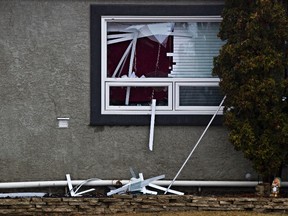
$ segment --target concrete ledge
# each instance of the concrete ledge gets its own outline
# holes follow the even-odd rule
[[[84,197],[74,198],[26,198],[0,199],[0,215],[54,215],[97,215],[122,213],[141,212],[152,212],[175,211],[247,211],[288,213],[288,198],[263,198],[223,197],[211,197],[188,195],[183,196],[169,195],[148,196],[144,195],[116,195],[112,197],[90,198]]]

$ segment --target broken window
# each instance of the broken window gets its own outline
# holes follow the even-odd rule
[[[102,30],[102,70],[102,114],[148,114],[151,109],[151,103],[152,99],[156,99],[156,108],[157,114],[212,114],[216,109],[223,97],[220,92],[218,84],[220,80],[216,77],[212,76],[213,58],[217,55],[223,43],[217,36],[219,29],[220,17],[141,17],[105,16],[101,18]]]

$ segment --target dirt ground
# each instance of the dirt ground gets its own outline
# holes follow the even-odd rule
[[[117,214],[117,216],[266,216],[270,215],[279,216],[287,216],[287,214],[273,213],[263,213],[251,212],[227,211],[190,211],[186,212],[171,212],[151,213],[137,213],[121,214]]]

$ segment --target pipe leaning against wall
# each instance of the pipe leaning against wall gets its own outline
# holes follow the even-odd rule
[[[261,182],[255,181],[191,181],[179,180],[174,182],[173,186],[180,186],[201,187],[254,187]],[[5,189],[26,188],[50,187],[67,187],[67,181],[32,181],[30,182],[14,182],[0,183],[0,189]],[[120,182],[123,185],[129,183],[131,180],[93,180],[95,181],[90,181],[85,184],[85,186],[114,186],[119,185]],[[162,186],[168,186],[171,182],[171,180],[159,180],[152,183]],[[79,185],[86,180],[72,180],[72,185]],[[283,187],[288,187],[288,182],[282,182],[281,185]]]

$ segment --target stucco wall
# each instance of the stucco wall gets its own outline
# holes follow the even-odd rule
[[[153,1],[51,1],[1,0],[0,5],[0,121],[0,181],[12,181],[65,179],[65,173],[70,173],[73,179],[83,179],[93,177],[104,179],[126,179],[130,177],[129,166],[144,173],[144,177],[150,177],[155,175],[166,174],[166,179],[172,179],[188,155],[203,131],[205,127],[181,127],[155,126],[155,133],[154,152],[148,151],[149,126],[144,126],[131,127],[109,126],[89,127],[90,100],[90,58],[89,15],[90,4],[107,3],[131,3],[146,4]],[[178,179],[207,180],[244,180],[246,172],[252,173],[252,178],[257,179],[257,175],[253,171],[248,161],[244,160],[241,154],[234,151],[232,146],[228,143],[226,130],[221,127],[211,127]],[[58,129],[56,117],[70,117],[69,129]],[[200,4],[201,1],[158,1],[154,4],[172,3],[183,4],[183,3]],[[221,4],[223,1],[205,1],[205,3]]]

